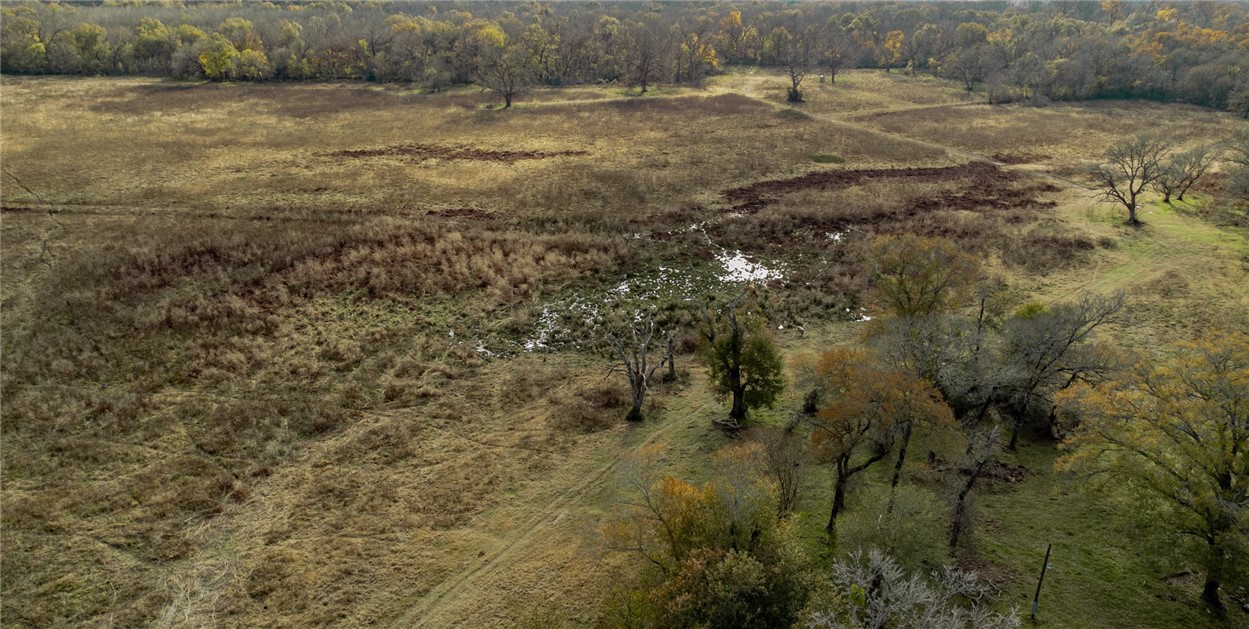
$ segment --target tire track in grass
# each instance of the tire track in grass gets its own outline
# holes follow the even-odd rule
[[[682,416],[667,421],[635,446],[623,451],[544,505],[538,513],[530,517],[524,526],[499,549],[486,557],[484,561],[470,565],[438,584],[414,602],[407,605],[405,611],[389,625],[396,628],[402,628],[426,626],[429,618],[458,599],[457,595],[462,594],[470,585],[498,572],[508,565],[508,560],[517,550],[563,519],[570,507],[578,503],[612,473],[628,457],[654,442],[706,407],[704,401]]]

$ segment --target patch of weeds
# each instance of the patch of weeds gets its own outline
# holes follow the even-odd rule
[[[784,120],[801,121],[807,121],[812,120],[812,116],[800,110],[790,108],[786,108],[778,111],[776,116]]]
[[[844,163],[845,159],[840,156],[834,154],[824,153],[819,153],[811,156],[811,160],[816,163],[826,164],[828,163],[839,164]]]

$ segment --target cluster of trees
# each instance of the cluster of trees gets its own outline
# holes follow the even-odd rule
[[[746,535],[762,516],[770,528],[797,503],[796,469],[805,456],[827,465],[832,473],[833,497],[826,529],[832,540],[852,481],[881,461],[893,462],[887,511],[891,513],[909,453],[916,439],[928,449],[928,461],[952,480],[949,547],[954,552],[969,520],[968,502],[979,477],[1003,449],[1015,449],[1026,429],[1064,442],[1070,453],[1062,467],[1090,475],[1119,479],[1174,512],[1175,529],[1203,540],[1207,583],[1204,598],[1214,609],[1222,609],[1217,591],[1249,554],[1249,337],[1233,334],[1179,347],[1167,361],[1131,360],[1093,336],[1098,328],[1115,319],[1125,305],[1124,294],[1086,295],[1074,301],[1048,305],[1032,301],[1006,313],[1003,283],[981,273],[978,261],[944,239],[905,235],[880,237],[871,245],[872,298],[888,315],[866,325],[865,349],[835,349],[796,365],[805,421],[795,423],[787,434],[762,440],[757,474],[773,488],[745,502],[738,492],[727,503],[737,509],[768,497],[778,508],[751,507],[751,524],[724,523],[734,535]],[[697,328],[700,359],[709,372],[711,388],[731,401],[727,427],[741,428],[752,409],[774,404],[786,385],[782,357],[757,292],[751,287],[727,302],[706,302],[696,317],[664,315],[663,333],[657,333],[655,310],[630,310],[610,343],[635,395],[634,419],[640,419],[640,399],[655,368],[644,357],[683,325]],[[658,510],[651,481],[636,486],[647,509]],[[712,501],[721,489],[664,489]],[[688,555],[669,549],[673,559],[684,562]],[[708,514],[726,506],[690,508]],[[661,364],[673,365],[670,344]],[[739,464],[735,479],[750,478]],[[742,551],[735,542],[720,551]],[[765,538],[751,532],[752,543]]]
[[[823,571],[807,557],[795,536],[793,521],[778,514],[778,486],[769,478],[765,448],[755,444],[727,448],[714,455],[712,479],[701,486],[660,472],[660,450],[648,448],[633,460],[625,474],[625,495],[599,531],[611,549],[638,554],[647,562],[638,582],[613,590],[607,599],[600,627],[720,627],[763,628],[799,626],[815,629],[863,629],[886,626],[938,629],[1004,629],[1020,626],[1017,614],[991,612],[992,589],[971,573],[949,568],[926,575],[908,573],[887,555],[876,551],[850,554]]]
[[[826,530],[833,535],[837,516],[845,507],[845,488],[851,478],[893,455],[892,493],[897,487],[913,435],[924,434],[929,440],[960,444],[959,485],[950,528],[950,548],[957,548],[964,526],[967,500],[979,476],[1000,449],[1004,430],[1010,434],[1006,447],[1015,449],[1021,432],[1029,426],[1055,434],[1058,427],[1053,410],[1053,395],[1079,382],[1097,382],[1113,369],[1113,354],[1092,340],[1093,332],[1123,308],[1123,295],[1085,296],[1077,301],[1049,306],[1029,302],[1007,317],[1000,304],[1004,284],[980,274],[978,262],[948,241],[907,235],[879,237],[872,245],[873,297],[890,315],[872,323],[865,334],[869,351],[834,350],[823,355],[805,377],[813,442],[820,459],[834,464],[834,500]]]
[[[1041,98],[1061,100],[1130,97],[1185,101],[1249,114],[1249,25],[1243,3],[1130,3],[1108,0],[1103,2],[939,3],[812,3],[803,5],[668,3],[307,2],[303,3],[149,2],[83,6],[43,2],[5,3],[0,38],[0,69],[14,73],[142,74],[219,80],[342,79],[412,82],[431,90],[471,81],[499,90],[509,100],[525,85],[621,81],[645,90],[656,82],[698,82],[725,64],[761,64],[785,69],[791,79],[790,100],[801,100],[803,79],[812,71],[834,78],[844,68],[879,68],[931,73],[956,80],[969,90],[984,85],[992,102]]]
[[[1184,151],[1175,150],[1167,138],[1154,134],[1138,134],[1108,148],[1104,163],[1092,168],[1091,175],[1102,191],[1103,198],[1125,208],[1128,213],[1128,224],[1134,226],[1142,224],[1137,215],[1142,193],[1151,188],[1163,197],[1163,202],[1170,204],[1173,196],[1183,202],[1185,194],[1226,154],[1230,162],[1228,191],[1230,199],[1249,200],[1249,168],[1245,168],[1249,151],[1249,132],[1243,131],[1224,143],[1201,144]]]

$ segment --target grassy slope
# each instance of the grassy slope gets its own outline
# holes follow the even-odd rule
[[[1095,108],[991,109],[969,104],[961,91],[927,79],[852,72],[824,91],[812,90],[806,121],[770,117],[739,103],[710,122],[686,105],[676,112],[660,100],[639,112],[619,108],[621,93],[591,89],[541,91],[508,119],[480,110],[481,97],[467,93],[431,99],[431,115],[414,118],[404,95],[336,87],[175,87],[143,81],[5,80],[6,110],[46,97],[38,116],[5,116],[5,164],[66,214],[5,213],[3,227],[6,326],[30,312],[26,298],[46,274],[42,240],[62,259],[72,258],[92,233],[124,233],[155,215],[203,216],[206,225],[227,216],[334,218],[345,215],[412,215],[470,203],[488,212],[577,213],[587,208],[661,213],[690,200],[719,204],[719,192],[734,184],[807,171],[809,154],[833,152],[856,166],[957,163],[969,152],[1011,150],[1016,115],[1039,134],[1050,155],[1070,156],[1088,147],[1061,132],[1072,117],[1087,122],[1103,142],[1115,122]],[[660,419],[574,437],[559,428],[560,410],[600,380],[600,366],[572,355],[499,360],[430,380],[384,370],[399,391],[428,391],[387,404],[382,393],[329,390],[330,403],[348,402],[363,412],[327,435],[281,443],[272,475],[254,482],[245,501],[225,502],[217,518],[192,520],[177,534],[191,551],[156,563],[132,555],[135,536],[113,539],[119,520],[71,511],[61,516],[21,513],[38,487],[5,466],[6,545],[23,545],[20,561],[84,567],[32,583],[12,579],[13,558],[6,560],[5,594],[78,619],[160,613],[175,624],[390,623],[496,625],[548,606],[581,623],[593,618],[596,594],[627,570],[625,558],[598,554],[592,526],[612,499],[610,480],[620,456],[648,441],[666,443],[674,470],[696,477],[724,437],[708,427],[718,408],[695,373],[692,386],[666,395]],[[1200,626],[1204,618],[1184,585],[1162,585],[1134,556],[1119,527],[1051,472],[1052,448],[1041,443],[1019,453],[1031,476],[1012,490],[982,496],[984,520],[973,545],[1002,575],[1005,605],[1025,606],[1045,540],[1057,545],[1041,616],[1052,626]],[[1157,206],[1143,216],[1150,226],[1134,233],[1119,226],[1115,214],[1093,206],[1084,190],[1059,192],[1058,227],[1116,241],[1066,272],[1038,276],[1017,267],[1003,268],[1021,294],[1054,301],[1087,290],[1123,288],[1134,295],[1134,321],[1111,331],[1123,344],[1140,347],[1198,332],[1209,322],[1243,321],[1249,300],[1244,237]],[[326,295],[283,311],[281,332],[260,383],[282,379],[274,369],[299,361],[319,380],[334,381],[332,357],[371,347],[360,327],[420,336],[455,328],[463,315],[455,300],[416,308],[401,300],[362,303],[351,296]],[[386,160],[366,164],[326,159],[331,149],[423,142],[433,138],[498,149],[555,150],[584,145],[594,167],[542,159],[509,169],[461,163],[415,165]],[[923,145],[873,133],[894,118],[919,114],[937,119],[998,117],[982,144],[958,146],[958,156],[943,156],[931,146],[948,138],[917,131]],[[130,475],[143,457],[176,461],[197,427],[174,424],[162,441],[81,442],[104,453],[81,469]],[[749,73],[716,79],[709,92],[740,92],[782,107],[783,89],[774,77]],[[812,467],[803,504],[812,548],[819,548],[828,472]],[[784,338],[791,352],[812,351],[857,338],[854,324],[839,324]],[[1193,135],[1216,134],[1223,122],[1185,108],[1148,108],[1148,116],[1169,111]],[[794,204],[832,205],[855,203],[850,194],[794,196]],[[138,129],[162,152],[163,165],[141,147],[117,152]],[[327,112],[308,104],[306,90],[328,90],[339,107]],[[175,387],[162,395],[214,399],[219,389]],[[884,188],[862,193],[871,202],[927,190]],[[92,496],[70,495],[56,503],[70,509],[95,509]],[[1068,179],[1070,174],[1043,161],[1018,167]],[[205,144],[197,149],[176,132],[189,124]],[[4,199],[32,200],[5,178]],[[310,120],[320,130],[316,150],[305,147]],[[760,418],[779,423],[789,412],[785,406]],[[653,191],[640,200],[627,195],[639,186]],[[226,379],[228,396],[249,393]],[[323,347],[322,331],[342,343]],[[360,383],[375,373],[357,368]]]

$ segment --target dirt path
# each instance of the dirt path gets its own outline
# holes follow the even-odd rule
[[[496,550],[447,578],[421,597],[407,605],[406,610],[390,624],[397,628],[432,626],[446,626],[455,619],[439,616],[454,604],[466,596],[473,599],[472,591],[479,588],[493,575],[507,568],[512,557],[531,542],[546,534],[567,516],[570,508],[578,504],[611,475],[620,463],[644,447],[653,443],[702,409],[705,404],[699,404],[685,414],[667,420],[636,446],[619,452],[607,462],[590,471],[581,480],[541,507]]]

